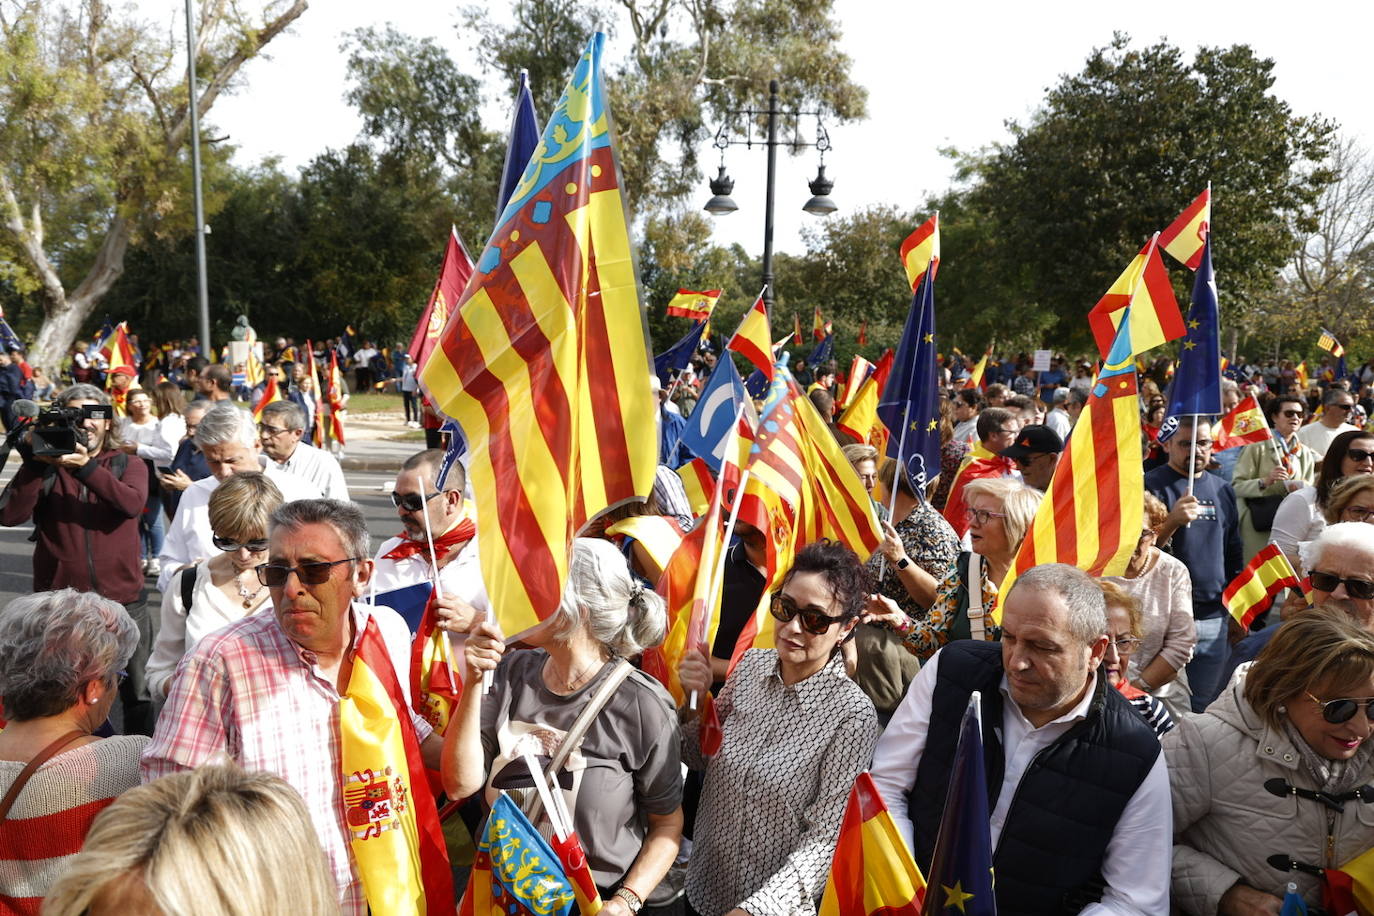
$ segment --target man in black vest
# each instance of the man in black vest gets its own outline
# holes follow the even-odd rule
[[[946,646],[923,666],[877,746],[871,774],[920,868],[930,870],[963,712],[973,691],[980,691],[997,905],[999,914],[1129,914],[1145,916],[1167,913],[1172,844],[1171,803],[1166,763],[1153,732],[1099,670],[1108,645],[1103,595],[1094,580],[1070,565],[1048,564],[1028,570],[1016,582],[1005,603],[1001,644],[958,640]]]

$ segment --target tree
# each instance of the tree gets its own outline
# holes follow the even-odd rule
[[[178,185],[185,181],[181,153],[190,129],[189,99],[176,47],[151,26],[113,12],[103,0],[82,0],[78,7],[41,0],[1,0],[0,5],[0,224],[4,246],[18,258],[9,280],[23,291],[38,295],[44,318],[31,357],[42,365],[57,366],[84,321],[121,275],[127,250],[140,221],[184,208]],[[306,10],[307,0],[271,0],[254,16],[235,3],[205,1],[201,7],[196,56],[200,80],[195,106],[202,117],[234,82],[241,68]]]
[[[1108,47],[1094,50],[1081,73],[1064,77],[1025,126],[1011,123],[1012,139],[979,158],[966,202],[989,222],[985,232],[987,258],[982,265],[1019,296],[987,304],[1000,310],[1012,305],[1051,313],[1055,339],[1088,343],[1083,317],[1151,234],[1167,225],[1210,180],[1214,194],[1214,247],[1224,311],[1252,309],[1272,291],[1278,273],[1299,244],[1294,231],[1311,231],[1321,193],[1334,176],[1321,164],[1329,148],[1334,125],[1319,118],[1294,115],[1289,105],[1271,93],[1273,61],[1257,57],[1249,47],[1201,48],[1191,62],[1166,42],[1137,50],[1119,33]],[[1186,302],[1184,277],[1177,275],[1178,291]]]

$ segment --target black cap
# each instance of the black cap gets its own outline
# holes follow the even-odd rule
[[[1051,428],[1045,425],[1028,425],[1021,429],[1014,444],[998,453],[1000,457],[1011,458],[1019,458],[1032,454],[1053,453],[1057,454],[1063,451],[1064,443],[1060,436]]]

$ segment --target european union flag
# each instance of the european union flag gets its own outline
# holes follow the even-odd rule
[[[834,333],[826,335],[812,350],[806,358],[806,364],[814,370],[816,367],[833,359],[834,351]]]
[[[918,494],[923,492],[922,488],[938,474],[940,465],[939,402],[935,337],[935,314],[932,279],[934,271],[927,270],[916,291],[892,368],[877,408],[878,416],[890,432],[886,453],[904,465],[909,480]]]
[[[975,691],[971,696],[962,721],[960,737],[956,752],[924,900],[921,916],[942,916],[953,911],[967,916],[996,916],[997,909],[994,895],[988,795],[979,709],[981,695]]]
[[[1179,364],[1170,388],[1168,408],[1160,439],[1165,441],[1178,426],[1178,418],[1191,415],[1215,416],[1222,413],[1218,302],[1209,238],[1204,243],[1202,260],[1196,272],[1192,306],[1186,320],[1187,333],[1181,345]]]
[[[741,403],[750,399],[728,350],[722,357],[706,383],[681,435],[681,444],[693,454],[702,458],[714,473],[718,474],[732,425]]]
[[[755,369],[745,381],[745,387],[750,397],[759,400],[765,398],[770,386],[770,378],[759,369]]]
[[[498,222],[532,155],[539,143],[542,131],[539,126],[528,81],[528,72],[522,69],[513,112],[507,151],[504,163],[501,183],[498,190],[497,217]]]
[[[707,322],[702,321],[696,324],[688,333],[665,352],[654,357],[654,370],[662,385],[666,387],[670,384],[673,374],[686,368],[696,350]]]

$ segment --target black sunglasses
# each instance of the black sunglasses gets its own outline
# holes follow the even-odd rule
[[[1364,600],[1374,598],[1374,582],[1368,580],[1355,578],[1342,578],[1334,574],[1314,570],[1309,572],[1309,580],[1313,588],[1326,592],[1334,592],[1340,585],[1344,584],[1348,595],[1353,599]]]
[[[212,539],[213,545],[218,549],[225,552],[233,552],[245,548],[251,552],[259,552],[267,549],[270,543],[267,538],[254,539],[240,543],[213,534]]]
[[[426,496],[413,493],[401,495],[393,491],[390,495],[391,500],[395,506],[409,512],[415,512],[421,510],[428,501],[444,492],[437,490]]]
[[[772,597],[770,612],[774,618],[786,624],[800,615],[802,629],[813,635],[824,635],[833,624],[844,621],[845,617],[835,617],[813,610],[803,610],[797,607],[791,599],[780,593],[776,593]]]
[[[1351,448],[1347,450],[1346,457],[1353,461],[1358,462],[1374,459],[1374,451],[1357,448]]]
[[[1308,692],[1307,696],[1321,707],[1323,719],[1329,723],[1334,724],[1344,723],[1352,719],[1360,706],[1364,706],[1366,719],[1374,723],[1374,698],[1340,698],[1327,701],[1321,701]]]
[[[335,561],[303,563],[299,567],[265,564],[254,567],[261,584],[269,588],[280,588],[284,587],[290,574],[294,572],[303,585],[319,585],[328,581],[334,567],[341,564],[353,562],[361,558],[350,557]]]

